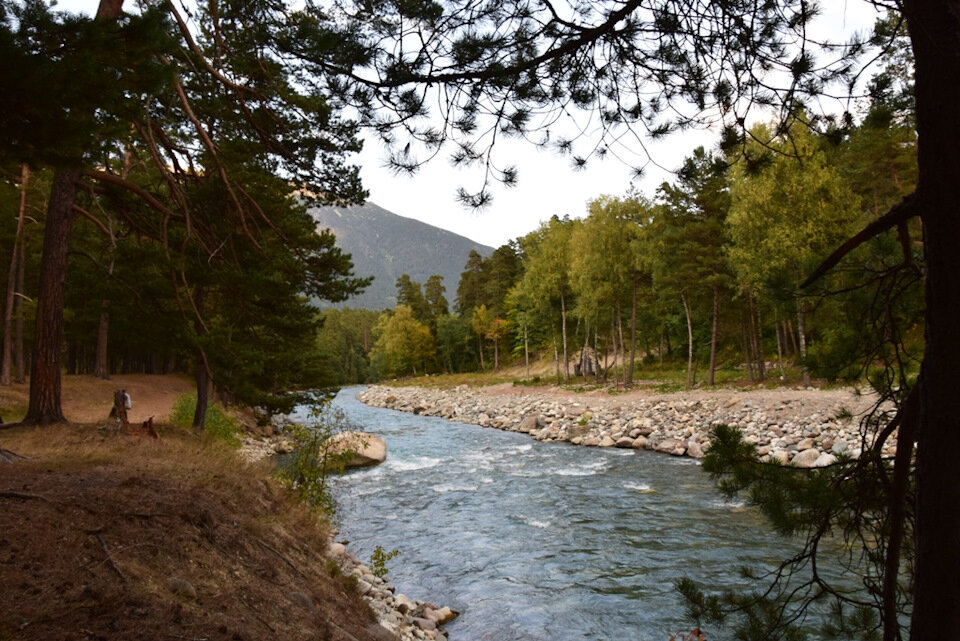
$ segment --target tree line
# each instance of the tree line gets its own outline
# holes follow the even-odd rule
[[[797,123],[784,131],[767,122],[750,130],[753,141],[737,159],[697,147],[684,161],[672,182],[664,183],[649,197],[632,190],[623,196],[600,196],[588,204],[588,215],[581,219],[552,217],[534,231],[499,248],[487,259],[472,251],[457,287],[454,309],[448,311],[441,277],[432,275],[423,288],[404,274],[397,282],[397,307],[382,314],[368,313],[363,327],[364,347],[342,381],[443,372],[479,371],[544,357],[552,359],[557,380],[585,377],[613,385],[632,385],[637,365],[684,360],[687,385],[716,383],[718,367],[742,367],[744,378],[758,382],[771,377],[809,384],[811,372],[822,378],[861,381],[875,377],[895,354],[903,362],[893,385],[907,384],[916,377],[923,340],[919,225],[870,239],[813,289],[801,286],[835,247],[916,188],[916,133],[909,105],[881,78],[859,124],[843,127],[828,121]],[[332,332],[344,346],[360,344],[338,319],[364,312],[330,310],[320,340],[333,350]],[[889,279],[903,259],[914,268]]]

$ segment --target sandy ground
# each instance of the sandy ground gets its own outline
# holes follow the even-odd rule
[[[62,403],[65,416],[70,421],[78,423],[90,423],[105,420],[108,416],[113,403],[114,390],[124,389],[131,395],[132,407],[128,414],[130,422],[142,422],[153,416],[158,423],[167,420],[174,401],[181,395],[194,392],[193,380],[186,376],[172,375],[165,376],[153,375],[117,375],[108,380],[97,379],[89,376],[72,375],[63,377]],[[29,396],[29,384],[0,387],[0,417],[7,422],[13,422],[21,419],[27,407]]]

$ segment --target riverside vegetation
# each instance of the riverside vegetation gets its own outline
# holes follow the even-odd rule
[[[0,579],[8,587],[0,598],[0,638],[21,639],[78,638],[136,639],[174,635],[220,639],[332,639],[365,641],[443,639],[446,635],[436,627],[456,616],[452,611],[397,594],[385,580],[389,552],[364,564],[338,542],[327,516],[284,487],[267,461],[253,462],[237,454],[236,443],[254,440],[251,430],[262,432],[246,417],[211,407],[207,425],[219,427],[199,436],[189,428],[194,400],[182,394],[156,425],[162,437],[157,440],[119,433],[112,421],[62,425],[39,431],[23,427],[4,432],[4,444],[24,457],[0,466]],[[84,392],[67,411],[85,416],[99,408],[106,417],[112,383],[82,379]],[[138,411],[161,409],[148,390],[121,376],[118,382],[136,390]],[[182,389],[190,383],[157,377],[155,385]],[[73,377],[66,379],[66,390],[72,392]]]

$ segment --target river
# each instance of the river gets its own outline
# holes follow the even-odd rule
[[[754,586],[740,576],[739,568],[769,569],[786,556],[787,542],[773,534],[754,510],[723,499],[695,460],[643,451],[578,447],[562,443],[541,443],[521,434],[365,406],[355,399],[358,387],[342,390],[335,400],[355,425],[387,439],[388,459],[382,466],[352,472],[337,480],[334,491],[339,504],[339,539],[349,541],[349,550],[366,561],[376,545],[401,553],[388,563],[390,580],[402,594],[458,609],[462,616],[446,627],[453,641],[555,641],[627,639],[661,641],[692,627],[674,583],[686,576],[706,586],[747,589]]]

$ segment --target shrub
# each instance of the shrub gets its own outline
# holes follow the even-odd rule
[[[240,446],[240,441],[237,435],[240,427],[236,421],[224,413],[222,409],[213,404],[209,404],[205,416],[204,433],[215,440],[223,441],[235,447]],[[191,428],[197,403],[196,394],[184,394],[177,398],[171,411],[170,420],[175,426],[183,428]]]

